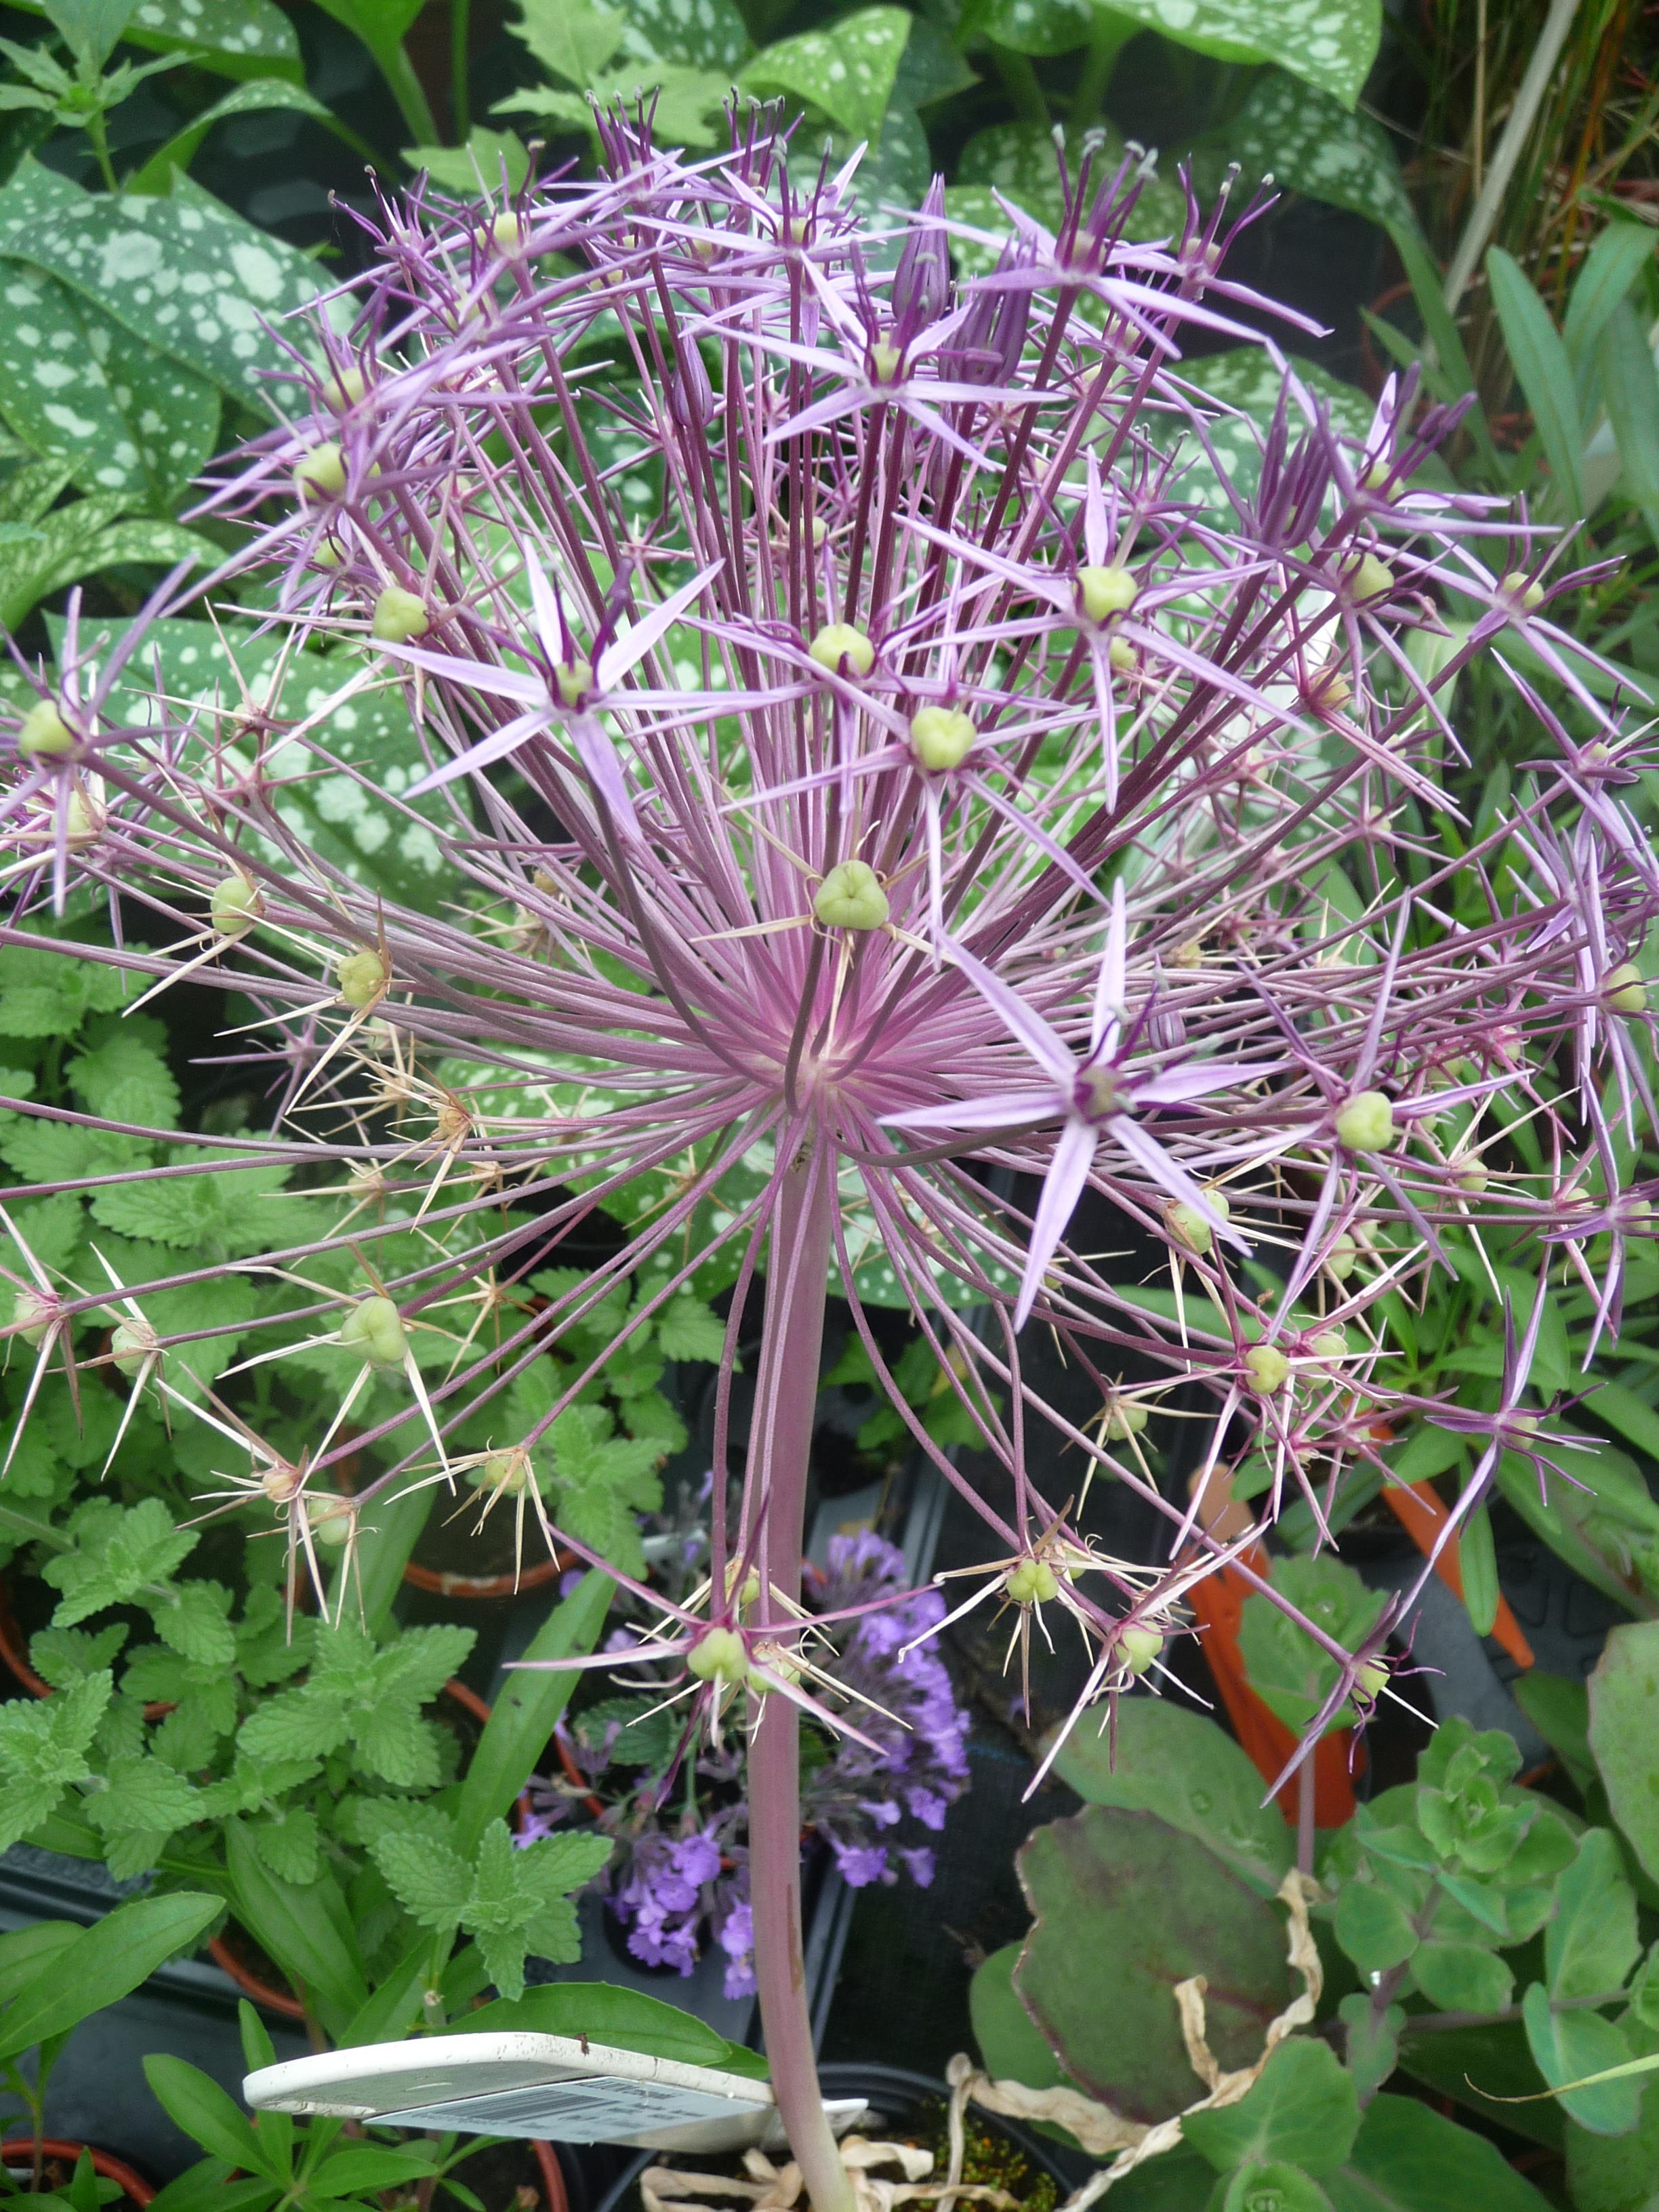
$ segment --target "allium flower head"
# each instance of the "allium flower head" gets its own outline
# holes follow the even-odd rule
[[[21,904],[7,942],[55,945],[41,902],[87,884],[186,935],[196,981],[252,1001],[276,1109],[270,1132],[226,1149],[179,1141],[125,1180],[258,1173],[299,1194],[240,1265],[266,1284],[269,1341],[342,1335],[343,1301],[374,1297],[409,1401],[376,1397],[356,1439],[325,1406],[307,1481],[351,1452],[380,1456],[375,1491],[447,1473],[451,1451],[535,1454],[600,1358],[530,1413],[513,1389],[552,1337],[634,1279],[663,1310],[712,1253],[730,1252],[732,1346],[764,1293],[769,1341],[741,1528],[716,1527],[708,1595],[659,1650],[731,1674],[794,1648],[800,1536],[782,1510],[827,1282],[839,1282],[878,1374],[888,1372],[857,1285],[875,1253],[1014,1483],[1009,1516],[981,1500],[998,1583],[1068,1529],[1026,1465],[1032,1422],[1152,1501],[1172,1543],[1149,1579],[1066,1594],[1115,1682],[1194,1528],[1105,1420],[1093,1434],[1036,1398],[1022,1374],[1020,1330],[1052,1330],[1109,1407],[1124,1364],[1209,1392],[1219,1420],[1257,1431],[1276,1477],[1317,1500],[1389,1398],[1378,1301],[1442,1261],[1445,1225],[1577,1236],[1559,1193],[1613,1209],[1626,1133],[1652,1116],[1631,1031],[1652,1018],[1627,971],[1659,907],[1659,873],[1610,776],[1587,776],[1580,739],[1547,750],[1496,817],[1436,842],[1452,685],[1464,664],[1518,633],[1623,756],[1544,600],[1516,588],[1513,526],[1411,474],[1447,421],[1392,386],[1365,441],[1348,441],[1291,374],[1251,489],[1217,475],[1210,404],[1183,373],[1193,343],[1257,343],[1266,305],[1225,276],[1223,229],[1193,211],[1185,237],[1128,245],[1123,179],[1073,178],[1057,234],[1025,220],[993,274],[957,283],[936,198],[878,274],[847,171],[803,185],[769,124],[744,118],[728,155],[692,164],[611,118],[606,175],[532,188],[507,228],[428,199],[387,210],[369,274],[334,303],[310,410],[228,465],[209,504],[246,521],[268,627],[331,688],[295,722],[244,699],[185,714],[167,703],[157,602],[112,650],[71,625],[59,690],[15,732],[3,816]],[[284,796],[318,769],[354,779],[392,836],[436,834],[447,883],[429,911],[366,885],[292,826]],[[384,690],[407,700],[427,772],[398,793],[342,755],[343,716]],[[1086,1188],[1169,1255],[1174,1316],[1073,1234]],[[109,1285],[27,1279],[12,1328],[49,1358],[110,1302]],[[608,1206],[631,1224],[615,1254],[532,1305],[522,1285],[568,1235]],[[114,668],[157,694],[142,727],[115,715]],[[121,948],[108,957],[155,988],[186,959]],[[210,1271],[188,1267],[120,1286],[124,1311]],[[147,1388],[165,1392],[181,1336],[146,1341]],[[1414,629],[1450,645],[1431,679],[1405,647]],[[918,1447],[971,1492],[895,1391]],[[1441,613],[1471,602],[1474,625],[1451,645]]]

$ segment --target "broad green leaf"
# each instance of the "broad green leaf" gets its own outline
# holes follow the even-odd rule
[[[1640,2121],[1635,2130],[1616,2138],[1595,2135],[1570,2122],[1565,2132],[1568,2189],[1575,2212],[1646,2212],[1652,2203],[1655,2178],[1659,2172],[1659,2095],[1650,2081],[1644,2087]],[[1639,2056],[1650,2056],[1659,2051],[1659,2033],[1627,2018],[1621,2025]]]
[[[1322,2182],[1336,2212],[1449,2212],[1449,2207],[1477,2212],[1547,2212],[1548,2200],[1510,2166],[1494,2144],[1415,2100],[1383,2094],[1367,2108],[1348,2161]]]
[[[1206,1844],[1237,1874],[1267,1896],[1276,1893],[1293,1860],[1293,1836],[1275,1806],[1262,1804],[1262,1779],[1249,1757],[1212,1720],[1162,1698],[1136,1696],[1119,1701],[1111,1729],[1097,1729],[1089,1716],[1073,1730],[1055,1760],[1055,1772],[1086,1802],[1147,1812]]]
[[[434,2159],[411,2148],[344,2144],[331,2150],[322,2161],[308,2171],[306,2185],[310,2191],[326,2198],[384,2191],[415,2183],[441,2170]]]
[[[246,113],[283,109],[298,112],[332,129],[337,126],[332,111],[301,85],[282,77],[260,77],[249,80],[197,115],[124,181],[124,189],[131,193],[167,195],[172,188],[173,171],[186,171],[210,131],[220,121]]]
[[[1583,1681],[1543,1673],[1535,1668],[1518,1676],[1510,1691],[1530,1722],[1559,1756],[1575,1788],[1583,1796],[1595,1778],[1595,1767],[1588,1737],[1588,1692]]]
[[[1252,1686],[1285,1725],[1298,1734],[1311,1723],[1337,1678],[1335,1662],[1268,1597],[1258,1593],[1245,1600],[1238,1642]],[[1328,1557],[1316,1559],[1290,1556],[1274,1562],[1272,1582],[1284,1598],[1351,1651],[1358,1648],[1382,1608],[1383,1596],[1368,1589],[1353,1570]],[[1343,1725],[1347,1708],[1333,1716],[1327,1727]]]
[[[41,517],[29,539],[0,544],[0,628],[15,629],[43,598],[94,573],[125,563],[169,566],[181,561],[210,567],[220,558],[218,547],[176,525],[158,521],[121,521],[117,519],[132,501],[123,494],[88,496]]]
[[[1280,2160],[1320,2177],[1343,2162],[1353,2143],[1360,2120],[1354,2082],[1328,2044],[1294,2035],[1277,2045],[1259,2078],[1239,2103],[1222,2109],[1190,2114],[1182,2120],[1182,2135],[1220,2172]]]
[[[274,404],[269,377],[292,378],[292,362],[270,330],[280,325],[289,343],[306,343],[303,327],[284,319],[317,298],[323,286],[314,262],[252,226],[185,179],[171,198],[89,193],[27,157],[0,192],[0,255],[40,268],[95,303],[137,337],[265,415]]]
[[[1430,2033],[1407,2033],[1401,2039],[1400,2067],[1413,2080],[1507,2130],[1559,2151],[1569,2125],[1534,2063],[1522,2021],[1516,2019],[1477,2027],[1439,2028]]]
[[[1015,1942],[988,1955],[975,1971],[969,1992],[971,2027],[987,2070],[993,2078],[1014,2080],[1036,2090],[1061,2086],[1066,2079],[1050,2046],[1022,2002],[1013,1985],[1013,1975],[1024,1947]]]
[[[1352,112],[1340,100],[1296,81],[1281,69],[1267,70],[1257,82],[1225,135],[1225,149],[1254,179],[1270,174],[1277,185],[1368,217],[1386,227],[1415,221],[1392,142],[1382,127],[1366,114]]]
[[[395,53],[421,9],[423,0],[319,0],[319,4],[359,38],[382,64]]]
[[[73,54],[100,71],[120,39],[132,10],[131,0],[46,0],[46,11],[55,27],[59,31]]]
[[[1403,1963],[1416,1948],[1419,1938],[1407,1911],[1390,1890],[1372,1882],[1352,1877],[1342,1883],[1337,1897],[1334,1926],[1337,1942],[1346,1956],[1365,1973],[1380,1972]]]
[[[638,1990],[586,1981],[538,1984],[516,2001],[497,2000],[465,2014],[452,2024],[452,2032],[536,2033],[576,2039],[585,2036],[595,2042],[680,2063],[758,2073],[765,2079],[763,2063],[752,2053],[742,2053],[695,2014]]]
[[[1366,2103],[1392,2075],[1398,2062],[1401,2035],[1407,2018],[1402,2007],[1391,2004],[1377,2015],[1370,1993],[1356,1993],[1342,1999],[1338,2009],[1344,2028],[1344,2057],[1362,2102]]]
[[[1218,2185],[1218,2212],[1330,2212],[1330,2199],[1322,2187],[1302,2167],[1279,2161],[1240,2168]],[[1217,2196],[1212,2196],[1211,2207],[1216,2206]]]
[[[28,1923],[0,1937],[0,2006],[6,2005],[51,1964],[61,1960],[79,1942],[85,1929],[78,1923],[61,1921],[43,1921]]]
[[[1613,1819],[1646,1874],[1659,1881],[1659,1794],[1654,1790],[1654,1717],[1659,1711],[1659,1621],[1622,1626],[1611,1632],[1589,1681],[1589,1741],[1607,1792]]]
[[[1656,233],[1649,224],[1635,221],[1616,220],[1608,223],[1594,242],[1574,281],[1562,327],[1562,338],[1581,386],[1610,317],[1626,297],[1644,269],[1652,264],[1656,246]]]
[[[1585,1401],[1586,1411],[1650,1457],[1659,1458],[1659,1412],[1625,1384],[1599,1382]]]
[[[528,178],[531,156],[515,131],[496,131],[477,125],[464,146],[454,148],[425,146],[405,149],[404,157],[413,170],[423,170],[440,188],[463,198],[519,192]]]
[[[1487,251],[1486,270],[1492,301],[1515,373],[1533,416],[1553,480],[1553,503],[1559,519],[1576,521],[1584,512],[1581,469],[1583,435],[1572,368],[1548,309],[1512,256],[1496,246]]]
[[[1281,1914],[1224,1868],[1205,1845],[1146,1814],[1092,1805],[1036,1832],[1017,1856],[1021,1884],[1036,1919],[1014,1973],[1015,1988],[1071,2078],[1091,2094],[1133,2118],[1152,2121],[1190,2100],[1192,2075],[1171,1992],[1174,1984],[1200,1972],[1208,1978],[1209,2044],[1224,2069],[1252,2063],[1261,2053],[1266,2026],[1290,2000]]]
[[[1620,488],[1643,512],[1651,530],[1659,535],[1659,378],[1647,333],[1628,301],[1613,310],[1596,350],[1607,418],[1615,439],[1621,470]]]
[[[1641,2079],[1626,2075],[1587,2085],[1587,2077],[1611,2073],[1631,2064],[1630,2045],[1618,2025],[1594,2011],[1553,2011],[1544,1984],[1535,1983],[1528,1988],[1522,2003],[1528,2043],[1537,2065],[1570,2118],[1590,2132],[1611,2136],[1627,2133],[1637,2124],[1642,2091]]]
[[[1495,1952],[1479,1943],[1430,1940],[1421,1944],[1412,1954],[1412,1978],[1419,1991],[1440,2011],[1484,2013],[1500,2011],[1510,2002],[1514,1975]]]
[[[628,27],[623,15],[597,3],[597,0],[520,0],[520,20],[510,27],[538,60],[565,82],[582,91],[596,82],[621,45]]]
[[[509,1672],[468,1766],[456,1812],[457,1832],[464,1850],[474,1848],[487,1826],[507,1812],[544,1750],[580,1678],[574,1670],[541,1670],[522,1666]],[[521,1655],[525,1662],[562,1659],[588,1654],[598,1645],[615,1587],[606,1576],[591,1571],[553,1611]]]
[[[978,81],[976,75],[940,29],[923,15],[914,18],[909,36],[896,76],[892,95],[893,105],[919,109],[972,88]]]
[[[743,69],[739,82],[753,91],[791,94],[858,138],[874,138],[887,107],[912,19],[902,8],[879,6],[860,9],[826,29],[808,32],[769,46]]]
[[[151,2089],[173,2124],[210,2154],[228,2160],[234,2166],[283,2182],[288,2179],[288,2166],[273,2160],[270,2148],[238,2105],[217,2082],[193,2065],[172,2054],[160,2053],[144,2057],[144,2071]]]
[[[141,1016],[125,1023],[116,1017],[103,1017],[88,1033],[82,1049],[68,1061],[64,1073],[84,1110],[106,1120],[162,1129],[176,1127],[179,1101],[179,1089],[165,1060],[166,1028]]]
[[[1635,1894],[1625,1875],[1618,1844],[1610,1830],[1599,1828],[1589,1830],[1580,1840],[1576,1858],[1556,1877],[1556,1911],[1545,1930],[1545,1972],[1550,1998],[1557,2004],[1566,1999],[1608,1996],[1620,1989],[1640,1954]]]
[[[1376,58],[1381,33],[1381,0],[1323,0],[1311,9],[1300,0],[1111,0],[1111,12],[1156,32],[1174,42],[1226,62],[1253,64],[1272,62],[1337,100],[1345,109],[1353,107]]]
[[[46,1961],[36,1977],[20,1988],[0,2021],[0,2058],[9,2059],[46,2038],[62,2034],[93,2013],[116,2002],[141,1984],[161,1963],[195,1944],[223,1910],[220,1898],[182,1891],[167,1896],[142,1898],[121,1905],[85,1930],[70,1954]]]
[[[1500,1596],[1494,1540],[1489,1510],[1480,1504],[1467,1515],[1458,1541],[1458,1559],[1465,1607],[1476,1634],[1484,1637],[1491,1633],[1496,1620]]]
[[[139,0],[127,21],[124,36],[131,42],[163,53],[187,49],[200,65],[227,77],[284,76],[298,82],[302,74],[298,40],[288,15],[273,0]],[[15,0],[16,5],[32,15],[46,13],[40,0]]]

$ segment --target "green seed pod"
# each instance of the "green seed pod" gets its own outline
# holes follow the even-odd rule
[[[828,927],[866,932],[881,927],[889,920],[889,901],[873,870],[863,861],[854,860],[839,863],[828,872],[815,896],[814,909],[818,920]]]
[[[923,707],[910,720],[909,737],[914,756],[923,769],[936,773],[959,768],[976,742],[977,732],[969,717],[957,710],[937,707]]]
[[[1213,1231],[1211,1222],[1189,1201],[1176,1200],[1165,1206],[1165,1218],[1173,1234],[1188,1249],[1199,1256],[1207,1255],[1213,1247]],[[1215,1213],[1224,1222],[1231,1218],[1230,1203],[1223,1191],[1211,1187],[1203,1194]]]
[[[246,934],[264,915],[263,899],[258,888],[247,877],[234,872],[216,885],[210,896],[210,909],[213,926],[222,937],[233,939]]]
[[[868,674],[876,659],[875,647],[867,635],[848,623],[830,623],[819,629],[808,647],[809,658],[830,674],[844,673],[843,663],[860,679]]]
[[[1522,572],[1516,571],[1505,574],[1500,581],[1499,590],[1502,596],[1518,602],[1524,611],[1531,612],[1542,604],[1545,595],[1543,589],[1537,582],[1531,580]]]
[[[1647,988],[1639,969],[1633,962],[1624,962],[1611,969],[1603,978],[1601,988],[1605,1001],[1611,1011],[1622,1016],[1635,1017],[1646,1012],[1649,1004]]]
[[[1058,1595],[1058,1581],[1051,1567],[1042,1560],[1029,1557],[1020,1562],[1006,1575],[1004,1587],[1007,1597],[1018,1605],[1028,1606],[1053,1601]]]
[[[756,1644],[745,1679],[748,1688],[756,1697],[763,1697],[773,1692],[775,1683],[765,1679],[767,1674],[790,1684],[799,1681],[801,1671],[799,1662],[787,1647],[769,1640]]]
[[[387,1370],[402,1367],[408,1350],[407,1336],[396,1304],[381,1293],[361,1298],[344,1317],[337,1333],[339,1344],[361,1354],[371,1367]]]
[[[1348,1353],[1349,1346],[1346,1332],[1340,1328],[1334,1328],[1316,1333],[1310,1340],[1310,1349],[1316,1357],[1325,1362],[1340,1361]]]
[[[305,1493],[305,1507],[307,1522],[315,1540],[331,1547],[343,1547],[349,1541],[355,1527],[356,1515],[355,1502],[349,1498],[332,1493]]]
[[[1139,597],[1139,584],[1128,569],[1115,566],[1085,565],[1078,570],[1078,586],[1084,612],[1089,620],[1098,624],[1132,608]]]
[[[1362,1664],[1356,1672],[1355,1688],[1369,1701],[1374,1702],[1382,1692],[1389,1681],[1389,1671],[1384,1664],[1376,1660]]]
[[[745,1680],[750,1668],[747,1650],[743,1636],[732,1629],[716,1627],[708,1630],[689,1651],[686,1662],[688,1670],[698,1679],[735,1685]]]
[[[292,479],[297,495],[301,498],[338,498],[346,488],[346,472],[342,448],[336,440],[319,442],[303,456],[294,469]]]
[[[384,642],[402,642],[422,636],[431,627],[432,616],[428,608],[418,595],[394,584],[383,589],[375,600],[370,632],[375,640]]]
[[[1373,1089],[1354,1093],[1336,1115],[1335,1129],[1339,1140],[1350,1150],[1360,1152],[1379,1152],[1389,1148],[1395,1141],[1395,1131],[1391,1103],[1384,1093]]]
[[[1133,1626],[1121,1631],[1117,1641],[1117,1651],[1130,1674],[1137,1677],[1145,1676],[1164,1650],[1164,1639],[1158,1632],[1147,1627]]]
[[[78,740],[64,717],[55,699],[41,699],[29,710],[19,732],[16,742],[19,754],[27,758],[62,756],[73,750]]]
[[[158,1340],[156,1331],[146,1319],[129,1316],[121,1320],[112,1332],[111,1344],[112,1364],[130,1380],[136,1380],[155,1352]]]
[[[902,356],[900,349],[888,339],[878,339],[870,346],[868,356],[872,380],[878,385],[890,385],[897,380],[902,366]]]
[[[480,241],[487,251],[492,249],[505,259],[518,258],[522,253],[530,234],[528,228],[518,214],[509,210],[499,214],[479,232]]]
[[[1479,1195],[1488,1188],[1491,1179],[1490,1172],[1480,1156],[1470,1155],[1453,1162],[1453,1179],[1458,1187],[1469,1194]]]
[[[37,1348],[44,1342],[57,1317],[59,1302],[52,1295],[26,1285],[16,1290],[13,1302],[12,1316],[14,1330],[27,1346]]]
[[[592,689],[595,678],[592,665],[586,659],[576,658],[568,662],[556,665],[553,671],[554,683],[561,702],[567,708],[575,708]]]
[[[1102,1424],[1103,1435],[1107,1441],[1121,1442],[1144,1431],[1149,1422],[1149,1411],[1145,1406],[1130,1400],[1118,1399],[1111,1403]]]
[[[1378,599],[1392,592],[1395,585],[1393,572],[1384,562],[1370,552],[1365,552],[1347,569],[1346,580],[1354,598],[1362,601]]]
[[[1134,648],[1124,638],[1115,636],[1109,642],[1108,652],[1109,662],[1112,669],[1120,674],[1127,675],[1135,673],[1139,666],[1139,658]]]
[[[365,947],[343,957],[337,964],[337,975],[339,995],[345,1003],[359,1011],[371,1006],[382,996],[391,979],[387,963],[378,951]]]
[[[1323,1265],[1333,1279],[1340,1283],[1346,1280],[1358,1264],[1360,1255],[1359,1247],[1349,1233],[1344,1230],[1334,1237],[1324,1257]]]
[[[1244,1363],[1249,1387],[1261,1395],[1273,1395],[1282,1388],[1290,1372],[1290,1361],[1284,1352],[1277,1345],[1263,1343],[1253,1346],[1245,1354]]]
[[[362,368],[355,363],[348,363],[325,379],[322,389],[323,397],[328,405],[337,412],[343,412],[362,398],[367,388],[367,380]]]
[[[517,1496],[532,1486],[532,1469],[529,1453],[521,1446],[490,1453],[467,1474],[471,1487]]]

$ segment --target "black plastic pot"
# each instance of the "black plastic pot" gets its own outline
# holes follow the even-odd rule
[[[945,2084],[927,2075],[874,2062],[841,2062],[820,2068],[821,2087],[827,2098],[863,2097],[902,2134],[921,2106],[949,2099]],[[1008,2140],[1037,2171],[1051,2176],[1064,2198],[1094,2171],[1093,2164],[1013,2122],[969,2107],[974,2124]],[[675,2154],[660,2151],[619,2152],[596,2145],[593,2166],[599,2175],[612,2172],[607,2185],[593,2193],[593,2212],[639,2212],[638,2180],[648,2166],[672,2162]],[[879,2139],[884,2130],[880,2123],[860,2124],[860,2131]],[[617,2172],[614,2163],[619,2157],[625,2161]]]

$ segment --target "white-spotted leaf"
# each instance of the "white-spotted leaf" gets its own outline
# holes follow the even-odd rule
[[[30,263],[90,299],[139,338],[202,374],[243,402],[270,410],[270,377],[292,377],[293,362],[272,329],[316,298],[321,288],[315,264],[280,240],[257,229],[185,178],[169,199],[88,193],[31,159],[24,159],[0,193],[0,258]],[[301,326],[289,325],[290,342],[301,342]]]
[[[1090,43],[1096,18],[1089,0],[993,0],[981,22],[985,36],[999,45],[1020,53],[1046,58],[1074,50]]]
[[[958,167],[958,183],[946,191],[947,211],[953,218],[990,232],[1000,242],[988,249],[959,238],[952,240],[952,251],[965,275],[980,273],[992,266],[1012,227],[994,195],[1000,195],[1052,232],[1058,228],[1063,210],[1060,173],[1052,133],[1035,122],[997,125],[976,134],[964,148]],[[1180,229],[1185,205],[1178,187],[1152,173],[1144,178],[1125,234],[1137,242],[1166,237]],[[1119,135],[1107,128],[1093,174],[1098,185],[1110,179],[1127,150]],[[1067,162],[1075,176],[1081,148],[1068,143]]]
[[[297,37],[288,15],[271,0],[138,0],[123,35],[132,43],[161,52],[191,49],[204,66],[220,75],[235,77],[280,76],[299,82],[302,71]],[[33,15],[46,14],[39,0],[15,0],[15,4]]]
[[[1112,10],[1176,42],[1221,60],[1239,63],[1271,62],[1335,97],[1346,109],[1353,106],[1376,55],[1381,33],[1381,0],[1112,0]]]
[[[112,567],[129,563],[170,567],[183,559],[210,567],[219,556],[213,544],[172,522],[118,519],[129,501],[122,494],[90,495],[39,516],[28,538],[0,544],[0,627],[14,630],[39,600],[82,578]]]
[[[617,9],[628,25],[620,52],[636,59],[654,58],[721,75],[738,70],[753,49],[742,16],[732,0],[617,0]]]
[[[46,273],[13,262],[0,273],[0,414],[36,454],[60,459],[85,493],[123,493],[131,502],[165,513],[177,505],[185,486],[211,457],[217,438],[221,399],[213,385],[149,345]]]
[[[1368,217],[1388,228],[1415,221],[1393,145],[1382,127],[1366,115],[1351,112],[1336,98],[1296,82],[1281,70],[1270,70],[1257,82],[1227,134],[1227,148],[1252,181],[1268,174],[1281,187]]]
[[[887,107],[913,20],[905,10],[892,6],[861,9],[829,28],[781,41],[767,48],[743,70],[741,82],[747,89],[793,94],[858,138],[874,138]]]

